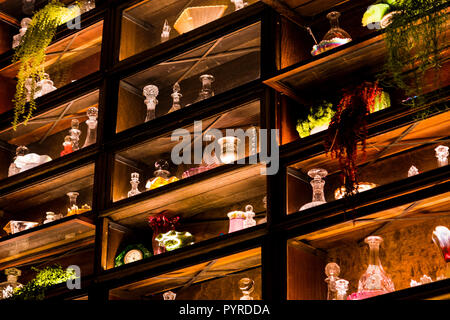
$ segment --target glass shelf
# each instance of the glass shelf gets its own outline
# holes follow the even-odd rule
[[[231,0],[169,0],[162,3],[152,0],[147,0],[134,5],[124,10],[122,14],[120,53],[120,60],[124,59],[151,48],[170,39],[172,39],[222,17],[235,12],[237,7]],[[251,0],[241,1],[237,0],[236,3],[242,2],[249,5],[257,2],[259,0]]]
[[[239,300],[242,296],[242,291],[240,290],[239,281],[243,278],[249,278],[254,281],[253,292],[249,295],[255,300],[260,300],[262,295],[261,288],[262,284],[261,279],[261,249],[257,248],[202,263],[132,283],[110,290],[109,295],[109,300],[163,300],[163,294],[169,290],[176,294],[176,299],[183,300]]]
[[[257,79],[260,77],[260,43],[261,23],[256,23],[177,56],[150,68],[128,77],[120,81],[116,132],[120,132],[166,114],[192,105],[201,100],[205,100],[214,95],[222,93]],[[174,108],[174,92],[181,93],[180,106]],[[143,92],[144,86],[148,91],[149,86],[156,86],[144,96]],[[148,115],[148,109],[154,110],[154,114]],[[175,84],[179,84],[179,88],[175,88]],[[242,72],[244,65],[246,71]]]

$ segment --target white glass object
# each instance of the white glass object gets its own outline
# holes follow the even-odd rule
[[[69,130],[70,136],[72,143],[72,147],[73,151],[76,151],[80,149],[79,146],[79,141],[81,133],[81,132],[79,129],[79,120],[75,119],[72,119],[71,124],[71,129]]]
[[[438,158],[438,163],[439,167],[445,166],[448,165],[449,147],[441,145],[435,148],[436,155],[437,160]]]
[[[256,221],[254,220],[255,214],[253,210],[253,206],[251,205],[247,205],[245,208],[245,212],[246,218],[243,223],[243,229],[251,227],[256,226]]]
[[[48,211],[50,212],[46,212],[46,218],[43,223],[44,224],[45,224],[58,220],[62,218],[62,215],[60,214],[55,214],[54,212]]]
[[[239,289],[241,290],[242,294],[240,300],[253,300],[253,297],[250,295],[253,293],[254,289],[254,282],[252,279],[248,278],[241,278],[239,282]]]
[[[301,211],[326,203],[324,193],[324,189],[325,181],[322,179],[329,173],[324,169],[316,168],[308,171],[308,175],[313,179],[310,183],[312,187],[313,191],[312,202],[305,204],[298,210]]]
[[[235,6],[235,11],[239,10],[243,8],[247,5],[249,4],[247,3],[242,0],[231,0],[231,1]]]
[[[325,35],[321,42],[318,44],[313,46],[313,49],[311,53],[314,56],[352,41],[351,36],[344,30],[339,27],[339,22],[340,12],[334,11],[327,14],[327,18],[330,22],[331,28]]]
[[[169,40],[170,36],[171,27],[170,26],[167,19],[166,19],[164,23],[164,24],[161,35],[161,42],[165,42],[165,41]]]
[[[19,34],[13,36],[13,40],[12,47],[13,49],[19,46],[28,28],[28,27],[32,20],[29,18],[23,18],[21,21],[21,27],[19,30]]]
[[[175,293],[171,291],[168,291],[163,294],[164,301],[165,300],[175,300],[176,298],[176,293]]]
[[[19,269],[13,268],[8,268],[4,270],[7,277],[7,281],[0,283],[0,300],[7,299],[13,296],[14,290],[17,288],[22,288],[23,286],[22,284],[17,281],[19,276],[21,276],[21,272]]]
[[[131,185],[131,189],[128,193],[128,197],[131,197],[141,193],[138,189],[138,186],[140,182],[139,179],[139,173],[133,172],[135,173],[131,173],[131,179],[130,183]]]
[[[412,165],[408,171],[408,177],[409,177],[419,174],[419,172],[417,168],[413,165],[413,167]]]
[[[337,295],[336,286],[336,281],[339,279],[340,269],[339,265],[333,262],[326,264],[325,271],[325,275],[326,273],[327,277],[325,280],[328,286],[327,299],[328,300],[336,300],[336,293]]]
[[[219,160],[223,163],[228,164],[233,162],[237,160],[238,156],[238,145],[240,141],[240,139],[236,137],[232,136],[227,136],[221,138],[217,141],[221,149],[221,153],[219,156]]]
[[[212,88],[212,82],[214,82],[214,76],[206,74],[200,76],[200,80],[202,84],[202,87],[199,93],[199,95],[196,101],[199,101],[210,98],[210,97],[214,96],[214,92]]]
[[[349,283],[347,280],[343,279],[338,279],[335,284],[336,292],[336,300],[346,300],[347,296],[348,285]]]
[[[93,144],[96,142],[97,136],[97,125],[98,109],[95,107],[89,107],[87,111],[88,120],[86,120],[86,124],[88,128],[86,139],[83,148]]]
[[[180,86],[177,81],[177,83],[174,84],[173,88],[173,92],[171,95],[173,102],[171,109],[170,108],[169,113],[179,110],[182,108],[180,103],[180,99],[182,96],[182,94],[180,92],[181,89]]]
[[[53,83],[52,79],[51,81],[48,74],[46,73],[44,73],[43,79],[40,80],[37,84],[35,93],[34,98],[37,99],[37,98],[47,94],[57,89],[53,84]]]
[[[29,151],[27,147],[25,146],[20,146],[16,148],[16,155],[14,158],[12,163],[10,164],[8,172],[8,177],[14,175],[18,173],[20,173],[20,168],[16,166],[15,159],[16,161],[17,157],[22,156],[22,157],[29,153]]]
[[[46,155],[39,155],[35,153],[28,153],[28,154],[21,156],[17,156],[14,162],[16,166],[16,167],[20,169],[20,173],[30,169],[52,160],[53,159]]]
[[[155,110],[158,103],[157,97],[159,93],[158,87],[154,85],[146,85],[143,90],[143,94],[146,98],[145,101],[144,101],[147,107],[147,112],[145,120],[145,122],[155,119],[156,115]]]
[[[13,234],[18,233],[22,231],[30,229],[39,225],[40,224],[36,222],[24,221],[20,221],[12,220],[7,223],[7,224],[3,229],[9,234]]]

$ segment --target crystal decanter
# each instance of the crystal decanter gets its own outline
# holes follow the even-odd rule
[[[438,158],[438,166],[440,167],[448,165],[449,147],[441,145],[435,148],[436,155],[437,160]]]
[[[143,94],[146,98],[144,102],[146,104],[147,108],[147,112],[145,120],[145,122],[155,119],[156,115],[155,108],[156,110],[156,105],[158,104],[158,100],[155,98],[158,96],[159,92],[158,87],[154,85],[146,85],[143,90]]]
[[[21,169],[16,165],[15,160],[16,160],[18,156],[24,156],[30,152],[26,146],[20,146],[16,148],[16,155],[14,158],[12,163],[10,164],[8,172],[8,177],[14,175],[18,173],[20,173]]]
[[[130,183],[131,185],[131,189],[128,193],[128,197],[131,197],[141,193],[138,189],[138,186],[140,182],[139,179],[139,173],[133,172],[135,173],[131,173],[131,179]]]
[[[86,124],[88,128],[86,139],[83,148],[93,144],[96,142],[97,136],[97,125],[98,109],[95,107],[89,107],[87,111],[88,120],[86,120]]]
[[[23,285],[18,282],[17,281],[19,276],[21,276],[21,272],[19,269],[13,268],[8,268],[4,270],[7,277],[7,281],[0,283],[0,300],[7,299],[13,296],[13,295],[15,288],[21,288],[22,286]]]
[[[70,136],[66,136],[62,145],[63,145],[63,149],[60,153],[60,156],[63,156],[69,154],[73,152],[73,147],[72,140]]]
[[[247,205],[245,208],[245,212],[246,218],[243,223],[243,229],[251,227],[256,226],[256,221],[254,220],[255,214],[253,210],[253,206],[251,205]]]
[[[69,216],[83,213],[91,210],[91,208],[89,205],[85,204],[80,209],[77,204],[77,198],[79,195],[79,193],[77,192],[71,192],[67,193],[67,195],[69,198],[69,206],[67,216]]]
[[[175,300],[176,298],[176,293],[175,293],[171,291],[168,291],[163,294],[163,299],[166,300]]]
[[[199,78],[202,84],[202,87],[199,93],[199,95],[196,101],[199,101],[207,99],[213,96],[214,96],[214,92],[212,88],[212,82],[214,82],[214,76],[206,74],[199,76]]]
[[[178,178],[174,176],[170,177],[170,171],[168,170],[169,166],[168,162],[164,160],[160,160],[156,162],[155,161],[155,165],[156,171],[154,171],[154,178],[148,180],[145,187],[148,190],[154,189],[168,184],[174,182],[178,180]]]
[[[336,300],[337,291],[336,290],[336,283],[339,279],[340,269],[339,265],[333,262],[326,264],[325,271],[325,275],[326,273],[327,277],[324,281],[326,282],[328,287],[327,300]]]
[[[253,300],[253,298],[251,295],[254,290],[254,282],[252,279],[248,278],[241,278],[239,282],[239,289],[241,290],[242,294],[240,300]]]
[[[34,97],[36,100],[37,98],[47,94],[57,89],[54,85],[53,81],[52,81],[47,73],[44,73],[42,79],[37,83],[36,88],[37,86]]]
[[[167,19],[164,22],[164,23],[161,35],[161,42],[165,42],[165,41],[169,40],[170,36],[171,27],[170,26]]]
[[[340,12],[334,11],[327,14],[327,17],[330,23],[331,29],[327,32],[322,40],[319,44],[313,46],[313,49],[311,53],[314,56],[352,41],[351,36],[344,30],[339,27],[339,22]]]
[[[379,259],[379,252],[380,246],[383,240],[380,236],[370,236],[365,239],[365,241],[369,246],[369,264],[367,270],[360,278],[358,286],[357,299],[363,299],[378,295],[395,291],[394,285],[391,279],[384,270]]]
[[[348,286],[349,282],[347,280],[343,279],[338,279],[335,284],[336,292],[336,300],[346,300],[347,298],[347,294]]]
[[[72,147],[73,151],[75,151],[79,150],[79,141],[81,133],[81,130],[79,130],[79,120],[75,119],[72,119],[71,124],[71,129],[69,130],[70,136],[72,143]]]
[[[179,84],[176,82],[173,87],[173,92],[171,95],[173,102],[171,109],[170,108],[169,113],[179,110],[182,108],[180,103],[180,99],[182,96],[182,94],[180,92],[181,89]]]
[[[313,179],[310,183],[312,187],[313,191],[312,202],[305,204],[298,210],[301,211],[326,203],[324,193],[324,189],[325,181],[322,179],[329,173],[324,169],[316,168],[318,169],[312,169],[308,171],[308,175]]]
[[[23,37],[25,34],[32,20],[29,18],[23,18],[21,21],[21,27],[19,30],[19,34],[13,36],[13,40],[12,47],[13,49],[17,47],[21,44]]]
[[[235,6],[235,11],[239,10],[243,8],[249,4],[247,3],[242,0],[231,0],[231,1]]]

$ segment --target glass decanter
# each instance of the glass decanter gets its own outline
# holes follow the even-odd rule
[[[10,164],[8,172],[8,177],[17,174],[18,172],[19,174],[21,169],[16,166],[15,161],[16,160],[18,156],[24,156],[29,153],[29,149],[25,146],[20,146],[16,148],[16,155],[13,159],[13,162]]]
[[[164,23],[161,35],[161,42],[165,42],[165,41],[169,40],[170,36],[171,27],[170,26],[167,19],[164,22]]]
[[[16,288],[20,288],[24,286],[18,282],[17,281],[19,276],[21,276],[21,272],[19,269],[13,268],[8,268],[4,270],[7,277],[7,281],[0,283],[0,300],[7,299],[13,296],[14,290]]]
[[[72,143],[72,147],[73,151],[75,151],[79,150],[79,141],[81,133],[81,130],[79,130],[79,120],[77,119],[72,119],[71,124],[71,129],[69,130],[70,136]]]
[[[240,139],[234,136],[227,136],[219,139],[217,141],[220,147],[221,153],[219,156],[221,163],[228,164],[232,163],[238,159],[238,146],[240,142]]]
[[[156,105],[158,104],[158,100],[155,98],[158,96],[159,92],[158,87],[154,85],[148,85],[143,88],[143,94],[146,98],[144,102],[146,104],[147,108],[147,112],[145,120],[145,122],[155,119],[156,115],[155,108],[156,110]]]
[[[358,298],[362,299],[366,298],[395,291],[394,285],[391,279],[384,270],[381,264],[379,257],[379,252],[380,246],[383,240],[381,236],[370,236],[365,239],[365,241],[369,246],[369,263],[368,267],[366,271],[360,278],[358,286]]]
[[[339,265],[333,262],[326,264],[325,271],[325,275],[326,273],[327,277],[325,280],[328,286],[327,299],[328,300],[336,300],[336,281],[339,279],[340,269]]]
[[[170,108],[169,113],[179,110],[182,108],[180,103],[180,99],[182,96],[182,94],[180,92],[181,89],[180,86],[177,81],[177,83],[174,84],[173,88],[173,92],[171,95],[173,102],[171,109]]]
[[[130,183],[131,185],[131,189],[128,193],[128,197],[131,197],[141,193],[138,189],[138,186],[140,182],[139,179],[139,173],[133,172],[135,173],[131,173],[131,179]]]
[[[254,291],[254,282],[252,279],[248,278],[241,278],[239,282],[239,289],[241,290],[242,294],[240,300],[253,300],[253,298],[250,294]]]
[[[37,88],[34,97],[35,99],[42,96],[47,94],[57,89],[54,85],[53,81],[52,81],[47,73],[45,73],[44,72],[43,77],[37,84]]]
[[[338,279],[335,284],[336,292],[336,300],[346,300],[347,298],[347,294],[348,286],[349,282],[347,280],[343,279]]]
[[[340,12],[334,11],[327,14],[327,17],[331,25],[331,29],[327,32],[322,40],[319,44],[313,46],[311,53],[314,56],[352,41],[351,36],[344,30],[339,27],[339,22]]]
[[[12,47],[13,49],[19,46],[28,28],[28,27],[32,20],[29,18],[23,18],[21,21],[21,27],[19,30],[19,34],[13,36],[13,40]]]
[[[60,156],[63,156],[69,154],[73,152],[73,147],[72,140],[70,136],[66,136],[62,145],[63,145],[63,149],[60,153]]]
[[[168,170],[169,166],[168,162],[164,160],[160,160],[156,162],[155,161],[155,165],[156,171],[154,171],[154,178],[148,180],[145,187],[148,190],[154,189],[168,184],[174,182],[178,180],[178,178],[174,176],[170,177],[170,171]]]
[[[316,168],[317,169],[312,169],[308,171],[308,175],[313,179],[310,183],[312,187],[313,191],[312,202],[306,204],[301,207],[299,211],[305,210],[316,206],[326,203],[324,193],[324,189],[325,181],[322,179],[327,176],[328,172],[324,169]]]
[[[91,208],[89,205],[85,204],[80,209],[77,204],[77,198],[79,195],[79,193],[77,192],[70,192],[66,194],[69,198],[69,205],[68,212],[67,216],[69,216],[83,213],[91,210]]]
[[[251,205],[247,205],[245,208],[245,212],[246,218],[243,223],[243,229],[251,227],[256,226],[256,221],[254,220],[255,214],[253,210],[253,206]]]
[[[438,166],[440,167],[448,165],[449,147],[441,145],[435,148],[436,155],[437,160],[438,158]]]
[[[86,120],[86,124],[88,128],[86,139],[83,148],[93,144],[96,142],[97,136],[97,125],[98,109],[95,107],[89,107],[87,111],[88,120]]]
[[[175,293],[171,291],[168,291],[163,294],[163,299],[166,300],[175,300],[176,298],[176,293]]]
[[[206,74],[199,76],[199,78],[202,84],[202,87],[199,93],[199,95],[196,101],[199,101],[210,98],[210,97],[214,96],[214,92],[212,88],[212,82],[214,82],[214,76]]]
[[[231,1],[235,6],[235,11],[239,10],[243,8],[247,5],[249,4],[247,3],[242,0],[231,0]]]

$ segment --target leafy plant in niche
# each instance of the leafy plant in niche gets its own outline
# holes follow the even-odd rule
[[[19,70],[17,76],[17,80],[16,91],[14,99],[14,115],[13,126],[14,130],[22,119],[26,125],[36,107],[34,99],[38,81],[43,78],[44,73],[45,51],[48,46],[54,37],[58,26],[72,19],[79,14],[79,6],[66,7],[57,0],[53,0],[35,13],[20,45],[15,50],[13,62],[20,62]]]
[[[335,113],[333,109],[333,104],[327,101],[322,101],[318,104],[314,104],[309,110],[308,114],[303,116],[298,119],[296,129],[302,139],[310,135],[312,130],[316,128],[328,125],[328,124]]]

